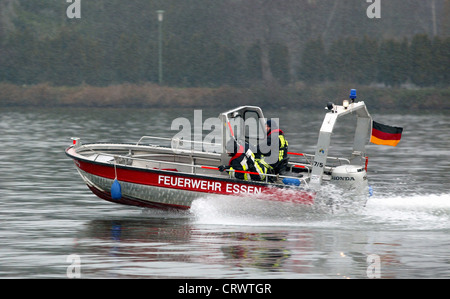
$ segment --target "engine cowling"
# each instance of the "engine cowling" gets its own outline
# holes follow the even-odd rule
[[[368,185],[367,174],[363,166],[349,165],[342,165],[336,167],[332,172],[331,177],[331,181],[346,190],[353,190],[358,193],[368,192]]]

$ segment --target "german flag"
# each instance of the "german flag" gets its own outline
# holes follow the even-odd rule
[[[373,121],[372,126],[372,133],[371,137],[370,142],[375,144],[382,145],[396,146],[400,141],[403,128],[399,127],[395,127],[386,125]]]

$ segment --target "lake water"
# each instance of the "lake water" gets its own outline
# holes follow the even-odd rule
[[[402,111],[386,113],[370,111],[376,121],[405,128],[398,147],[368,145],[369,164],[368,177],[374,193],[363,210],[331,213],[309,211],[286,203],[266,204],[243,199],[222,201],[210,196],[197,200],[189,212],[164,212],[117,205],[99,199],[88,190],[77,173],[73,163],[64,153],[73,136],[81,137],[83,142],[135,142],[143,135],[173,137],[177,131],[170,131],[171,120],[182,116],[193,119],[193,109],[163,110],[143,109],[53,109],[2,108],[0,112],[0,278],[64,278],[68,277],[95,278],[316,278],[450,278],[450,112],[423,113]],[[292,151],[314,153],[318,133],[325,111],[302,111],[281,110],[267,112],[266,117],[282,117],[281,126],[285,130]],[[345,131],[353,125],[345,122],[334,134],[338,139],[333,145],[332,151],[340,152],[353,137]],[[219,111],[204,110],[203,118],[218,116]]]

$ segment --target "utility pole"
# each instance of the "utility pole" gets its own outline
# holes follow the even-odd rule
[[[432,0],[431,4],[432,14],[432,18],[433,32],[433,36],[437,36],[437,31],[436,14],[436,9],[435,0]]]
[[[162,55],[162,24],[163,20],[164,10],[158,10],[157,12],[156,10],[158,17],[158,27],[159,35],[158,42],[159,46],[158,49],[159,71],[158,75],[159,81],[159,85],[162,85],[163,83],[163,74]]]

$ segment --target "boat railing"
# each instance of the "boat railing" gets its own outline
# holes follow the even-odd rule
[[[201,144],[203,149],[205,148],[203,145],[207,145],[208,147],[212,147],[216,146],[221,148],[221,144],[199,141],[185,140],[178,138],[172,138],[152,136],[142,136],[136,144],[136,146],[141,144],[142,140],[147,139],[161,140],[165,141],[170,142],[170,148],[176,152],[181,153],[185,151],[193,153],[203,152],[205,151],[195,151],[195,144]],[[292,161],[293,164],[298,163],[305,163],[302,165],[313,165],[315,155],[311,154],[301,153],[288,152],[288,154],[298,157],[303,157],[305,161]],[[333,163],[337,163],[337,165],[347,164],[351,164],[350,160],[346,158],[336,157],[331,157],[327,157],[327,162]],[[185,144],[191,144],[188,148]],[[311,168],[305,167],[309,170]],[[217,152],[216,150],[212,152]]]
[[[204,152],[209,153],[214,152],[218,152],[222,149],[222,145],[219,143],[215,143],[200,141],[195,141],[177,138],[158,137],[154,136],[142,136],[136,144],[136,146],[139,146],[143,140],[148,139],[167,141],[169,145],[170,143],[170,148],[176,152],[180,152],[187,151],[194,153],[199,152]],[[196,150],[196,145],[201,145],[198,147],[202,150]],[[212,151],[207,150],[212,148]],[[159,145],[154,145],[157,146]]]
[[[306,170],[310,175],[314,161],[314,159],[315,155],[310,154],[300,153],[288,152],[288,155],[298,157],[300,157],[304,159],[304,161],[298,160],[290,160],[288,164],[288,169],[289,167],[291,171],[291,173],[293,168],[299,168],[306,169]],[[350,160],[346,158],[336,157],[328,157],[327,160],[327,165],[324,166],[325,169],[331,170],[333,167],[345,164],[351,164]],[[334,165],[330,165],[330,163],[336,164]]]
[[[141,145],[139,144],[143,141],[141,140],[147,139],[162,140],[167,141],[171,141],[172,138],[159,137],[153,136],[142,136],[136,144],[136,146]]]
[[[206,167],[203,165],[191,164],[179,162],[165,161],[146,159],[135,157],[131,157],[127,155],[121,155],[105,153],[97,153],[97,157],[95,157],[94,161],[100,157],[98,156],[110,157],[109,161],[103,161],[111,164],[120,165],[130,166],[132,164],[125,161],[140,161],[149,163],[153,163],[153,169],[164,169],[165,171],[177,173],[179,171],[177,170],[166,169],[169,166],[180,166],[192,169],[190,174],[199,174],[195,171],[198,169],[214,169],[211,167]],[[297,177],[282,175],[266,174],[264,182],[269,183],[270,178],[278,179],[289,178],[298,179],[303,185],[307,187],[308,183],[306,179],[301,177]],[[235,172],[237,171],[231,170],[227,170],[227,172]],[[218,174],[214,177],[221,177],[221,174]],[[167,164],[168,166],[162,166]],[[160,167],[154,167],[158,165]],[[146,167],[149,168],[148,164]],[[241,170],[237,172],[242,172]]]

